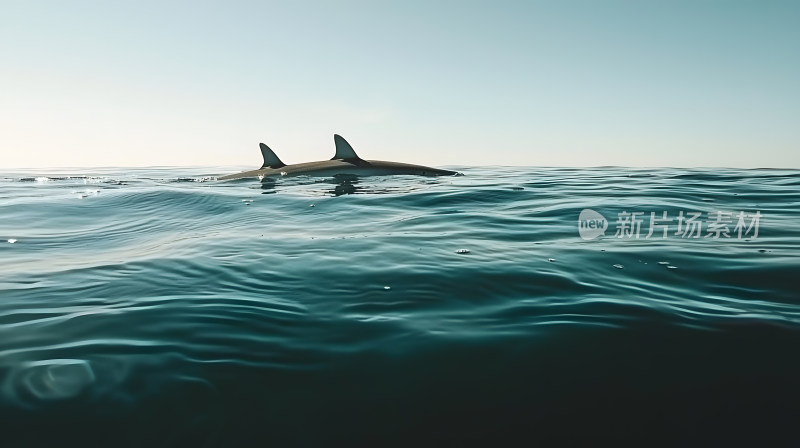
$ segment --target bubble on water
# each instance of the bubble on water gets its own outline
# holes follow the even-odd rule
[[[455,251],[457,252],[455,253],[460,254],[468,254],[471,252],[467,249],[459,249]]]
[[[677,267],[675,266],[670,265],[666,267],[669,269],[677,269]]]
[[[619,264],[615,264],[612,266],[618,269],[623,269],[623,265]]]
[[[384,289],[385,290],[389,290],[392,288],[389,286],[384,286],[383,290]]]
[[[659,261],[658,264],[663,265],[669,265],[669,262],[667,261]]]

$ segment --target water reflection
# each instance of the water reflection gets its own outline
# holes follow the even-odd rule
[[[261,181],[261,186],[262,194],[273,194],[277,192],[276,187],[276,182],[274,178],[265,178]]]
[[[372,177],[361,177],[351,174],[338,174],[331,177],[321,178],[312,178],[305,176],[298,176],[290,179],[282,178],[263,178],[260,184],[261,194],[273,194],[300,186],[316,186],[320,188],[312,187],[311,191],[306,188],[305,193],[333,195],[337,196],[356,194],[378,194],[405,193],[426,188],[433,184],[439,183],[439,179],[421,179],[416,176],[393,176],[392,182],[386,182],[385,178],[379,179]]]
[[[324,193],[329,194],[334,196],[338,196],[360,192],[365,192],[363,185],[359,185],[359,177],[355,175],[336,175],[330,178],[319,179],[312,182],[312,184],[320,184],[325,186]],[[273,178],[264,178],[261,182],[260,188],[263,194],[273,194],[277,193],[280,181]],[[286,187],[297,184],[294,182],[286,182],[282,179]],[[307,183],[307,181],[303,182],[301,179],[301,184]],[[330,185],[334,185],[331,190]],[[291,180],[298,180],[299,178]]]
[[[344,174],[346,175],[337,175],[327,181],[335,185],[333,190],[328,190],[328,193],[338,196],[349,194],[354,194],[364,189],[363,186],[359,186],[359,180],[358,176]]]

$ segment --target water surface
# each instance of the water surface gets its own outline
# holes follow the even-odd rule
[[[455,167],[465,176],[436,178],[409,177],[216,181],[216,177],[237,170],[220,168],[24,170],[0,172],[0,429],[9,446],[35,446],[72,441],[108,446],[219,446],[486,445],[521,440],[529,443],[623,441],[687,443],[769,443],[790,441],[800,412],[800,225],[800,172],[793,170]],[[587,208],[607,218],[606,234],[590,240],[579,236],[578,217]],[[676,235],[678,215],[699,212],[703,230],[697,239]],[[615,235],[621,216],[641,211],[640,235]],[[720,211],[729,215],[728,236],[712,237],[707,226]],[[647,238],[651,212],[669,217],[667,237],[658,229]],[[734,230],[741,211],[749,224],[758,212],[758,234]]]

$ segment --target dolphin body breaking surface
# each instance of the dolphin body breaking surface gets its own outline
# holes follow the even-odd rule
[[[336,152],[332,160],[310,162],[288,165],[284,164],[266,144],[260,142],[260,146],[264,161],[261,168],[223,176],[217,179],[222,180],[228,180],[255,177],[263,178],[272,177],[305,175],[328,177],[338,175],[372,176],[379,175],[399,175],[450,176],[459,174],[458,172],[418,165],[385,161],[361,159],[345,139],[336,133],[334,137]]]

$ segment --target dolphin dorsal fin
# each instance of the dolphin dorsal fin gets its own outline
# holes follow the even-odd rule
[[[335,149],[336,151],[334,157],[330,160],[338,160],[336,159],[349,160],[353,159],[357,160],[361,160],[352,147],[344,138],[337,134],[334,135]]]
[[[263,143],[260,143],[260,148],[263,156],[264,162],[262,168],[270,167],[271,168],[280,168],[285,166],[285,165],[268,146]]]

